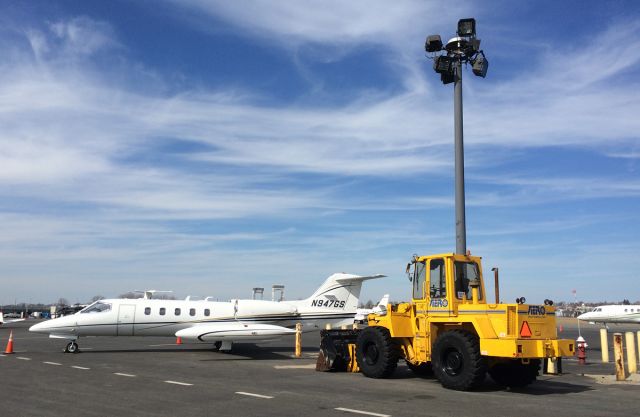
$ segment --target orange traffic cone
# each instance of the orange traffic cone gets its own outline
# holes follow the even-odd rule
[[[13,335],[11,330],[9,339],[4,353],[7,354],[13,354]]]
[[[180,345],[182,344],[182,340],[181,337],[178,336],[176,340],[176,345]]]

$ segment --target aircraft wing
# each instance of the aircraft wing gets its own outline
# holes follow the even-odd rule
[[[187,340],[196,340],[205,342],[255,340],[264,340],[284,335],[295,334],[295,330],[281,326],[266,324],[244,323],[235,321],[231,322],[203,323],[185,329],[179,330],[175,335]]]
[[[16,322],[23,321],[25,320],[24,318],[16,319],[8,319],[0,318],[0,325],[5,324],[13,323]]]

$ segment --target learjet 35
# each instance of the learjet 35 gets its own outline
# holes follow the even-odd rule
[[[353,324],[363,281],[384,277],[384,275],[361,276],[342,273],[332,274],[308,299],[293,301],[273,301],[236,299],[226,302],[203,300],[167,300],[147,298],[135,299],[105,299],[97,301],[75,314],[41,322],[30,327],[31,332],[50,334],[51,338],[69,339],[65,352],[78,353],[77,339],[82,336],[176,336],[184,340],[212,343],[216,349],[230,350],[234,341],[263,341],[295,333],[295,323],[302,323],[302,332],[322,329],[327,323],[334,327]]]

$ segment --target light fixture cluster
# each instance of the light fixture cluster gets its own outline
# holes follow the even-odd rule
[[[457,36],[449,40],[446,45],[443,44],[440,35],[432,35],[427,37],[425,44],[425,49],[427,53],[434,54],[434,70],[441,75],[441,81],[446,84],[456,81],[456,69],[458,63],[471,63],[474,75],[482,77],[486,77],[488,66],[488,61],[480,47],[480,39],[476,39],[476,21],[472,18],[458,20],[458,25]]]

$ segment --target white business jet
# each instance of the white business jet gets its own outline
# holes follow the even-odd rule
[[[387,305],[389,302],[389,294],[385,294],[378,303],[377,305],[370,309],[366,308],[358,308],[355,315],[354,320],[357,322],[362,323],[367,320],[369,314],[375,313],[376,314],[382,314],[386,313]]]
[[[208,300],[164,300],[147,298],[139,299],[106,299],[97,301],[75,314],[39,323],[29,328],[30,332],[45,333],[51,337],[70,340],[64,352],[74,353],[78,351],[77,339],[82,336],[176,336],[188,340],[213,343],[217,349],[230,351],[233,341],[247,341],[268,340],[284,335],[293,334],[296,323],[302,323],[304,332],[322,328],[327,324],[338,326],[353,324],[363,281],[384,277],[384,275],[363,276],[341,273],[332,274],[308,299],[295,301],[233,300],[229,302],[217,302]]]
[[[578,316],[578,319],[584,321],[598,323],[602,323],[606,325],[611,323],[616,324],[620,324],[631,323],[640,324],[640,305],[605,305],[597,307],[591,312],[584,313]]]

